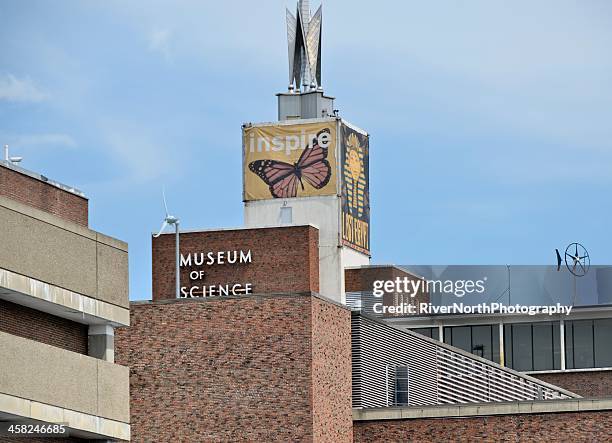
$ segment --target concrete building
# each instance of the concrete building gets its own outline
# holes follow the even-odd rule
[[[129,326],[127,244],[88,228],[88,200],[81,192],[19,167],[8,161],[0,162],[0,420],[25,424],[65,424],[69,435],[64,441],[90,440],[121,441],[130,439],[129,392],[129,369],[114,362],[114,328]],[[0,436],[0,441],[15,441],[6,437]]]

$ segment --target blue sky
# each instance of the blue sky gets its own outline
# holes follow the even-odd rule
[[[371,132],[372,251],[374,263],[421,264],[554,264],[554,249],[578,240],[588,247],[593,263],[612,264],[612,56],[612,4],[608,1],[391,1],[377,2],[333,0],[324,4],[323,43],[323,84],[327,93],[335,96],[342,117]],[[161,187],[165,185],[171,211],[181,218],[184,229],[241,226],[241,123],[275,120],[275,93],[285,91],[288,79],[283,7],[296,5],[287,1],[6,1],[0,2],[0,142],[13,145],[13,154],[26,157],[22,166],[83,190],[90,199],[90,223],[92,228],[129,242],[131,299],[150,298],[150,235],[162,222]]]

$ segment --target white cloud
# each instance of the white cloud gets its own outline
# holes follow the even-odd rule
[[[101,129],[104,133],[106,146],[110,155],[118,162],[123,173],[119,178],[119,182],[126,183],[138,184],[152,182],[176,170],[175,161],[170,154],[170,148],[161,141],[159,136],[153,134],[144,126],[127,122],[107,121],[101,124]]]
[[[156,52],[161,54],[167,62],[170,59],[171,55],[170,41],[172,37],[172,32],[167,29],[159,29],[155,30],[148,35],[149,49],[152,52]]]
[[[27,77],[20,79],[9,73],[0,76],[0,100],[4,100],[14,102],[40,102],[47,99],[48,95],[37,87],[30,78]]]

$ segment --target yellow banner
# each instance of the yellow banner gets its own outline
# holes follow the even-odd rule
[[[246,127],[243,132],[244,162],[243,171],[244,197],[246,201],[267,199],[317,196],[337,194],[336,143],[336,121],[318,123]]]

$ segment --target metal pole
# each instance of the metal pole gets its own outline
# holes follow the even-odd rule
[[[501,321],[498,326],[499,342],[499,363],[501,367],[505,366],[505,350],[504,329],[504,325],[503,321]]]
[[[4,160],[8,162],[9,160],[9,145],[7,144],[5,145],[4,146]]]
[[[385,368],[385,385],[386,403],[387,408],[389,405],[389,365],[386,365]]]
[[[565,324],[563,318],[562,320],[561,318],[559,327],[560,327],[560,360],[560,366],[561,370],[566,370],[565,349]]]
[[[180,298],[180,260],[179,237],[179,221],[177,220],[175,224],[176,236],[176,298]]]

